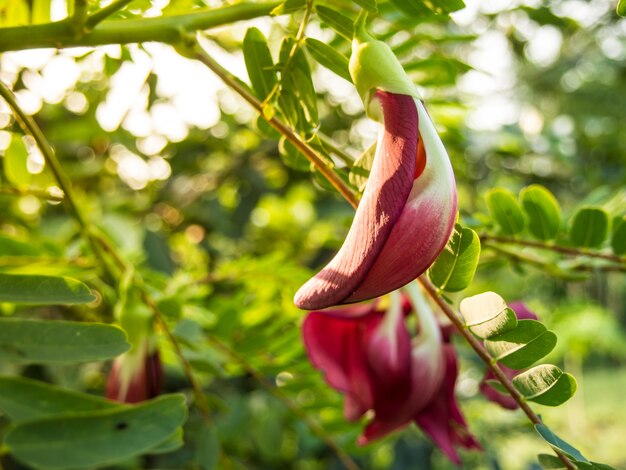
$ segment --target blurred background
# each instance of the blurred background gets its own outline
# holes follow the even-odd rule
[[[12,86],[23,108],[35,117],[55,149],[90,215],[147,278],[205,388],[214,416],[214,437],[193,433],[200,417],[192,415],[186,429],[189,440],[182,450],[109,468],[188,468],[193,446],[219,445],[243,469],[341,469],[333,454],[285,404],[284,398],[315,420],[366,469],[453,468],[414,425],[364,449],[354,444],[362,426],[343,421],[341,396],[329,388],[308,362],[301,343],[299,326],[305,314],[292,305],[293,292],[340,247],[354,212],[306,161],[260,121],[256,113],[203,65],[180,56],[169,46],[148,42],[142,45],[7,52],[0,55],[0,80]],[[420,88],[451,157],[457,177],[461,221],[479,232],[491,230],[484,193],[497,185],[515,192],[534,182],[548,187],[560,202],[567,225],[575,209],[587,203],[601,206],[614,217],[623,217],[626,206],[626,22],[616,16],[614,0],[496,1],[466,0],[466,8],[451,14],[412,19],[385,1],[371,30],[390,44]],[[523,300],[559,338],[547,362],[558,364],[577,378],[580,389],[572,400],[558,409],[533,405],[552,429],[592,459],[626,469],[626,412],[622,395],[626,385],[626,275],[618,270],[573,271],[546,255],[537,266],[484,247],[474,284],[453,300],[491,289],[510,301]],[[27,190],[17,191],[5,168],[0,188],[0,271],[67,274],[88,282],[103,295],[98,306],[86,310],[45,308],[16,311],[14,305],[0,304],[0,314],[110,320],[112,288],[99,279],[75,225],[59,203]],[[519,411],[507,411],[486,400],[477,391],[485,367],[459,339],[461,366],[457,391],[471,430],[485,448],[483,453],[463,453],[464,469],[537,469],[536,454],[549,452]],[[353,85],[319,65],[309,56],[320,121],[308,131],[317,134],[346,181],[351,166],[375,140],[377,125],[366,118]],[[202,43],[222,65],[248,83],[241,45],[247,27],[256,26],[265,34],[276,61],[282,37],[296,32],[302,13],[259,19],[208,31]],[[2,370],[101,394],[108,365],[93,364],[81,368],[0,366]],[[120,17],[168,15],[221,2],[135,1]],[[28,186],[55,191],[43,159],[32,142],[23,138],[28,164]],[[313,14],[305,33],[349,56],[350,42]],[[163,340],[167,391],[183,389],[186,382],[169,343]],[[7,106],[0,101],[0,153],[7,153],[19,132]],[[52,1],[52,20],[67,16],[65,1]],[[331,2],[349,18],[357,14],[355,3]],[[208,339],[208,333],[237,352],[238,360]],[[4,25],[16,21],[4,11]],[[16,255],[32,257],[27,264]]]

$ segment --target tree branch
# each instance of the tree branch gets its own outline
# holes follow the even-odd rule
[[[90,32],[77,36],[71,17],[60,22],[3,28],[0,29],[0,52],[40,48],[62,48],[82,46],[95,46],[109,44],[125,44],[142,42],[157,41],[172,44],[178,42],[188,33],[267,15],[279,2],[245,2],[233,5],[210,9],[205,9],[192,13],[178,15],[104,22],[98,25]],[[97,15],[96,20],[101,21]]]
[[[558,245],[542,242],[504,237],[485,234],[481,234],[480,237],[481,241],[490,241],[500,243],[541,249],[560,253],[572,256],[583,256],[604,259],[624,265],[626,265],[626,257],[608,253],[603,253],[598,251]]]

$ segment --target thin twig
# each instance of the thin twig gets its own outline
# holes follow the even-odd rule
[[[237,93],[263,116],[271,126],[279,132],[297,148],[320,172],[329,182],[352,206],[356,208],[358,204],[358,200],[353,192],[325,161],[319,156],[315,150],[302,139],[297,133],[275,116],[270,119],[264,117],[262,103],[250,92],[246,86],[242,83],[233,75],[224,68],[196,43],[195,46],[193,56],[203,63],[217,75],[232,89]]]
[[[479,340],[471,333],[460,316],[446,303],[439,293],[437,288],[423,275],[418,278],[419,281],[429,295],[476,353],[492,372],[533,424],[542,424],[541,420],[530,407],[525,399],[498,366],[496,361],[490,355]],[[571,462],[567,456],[557,449],[553,449],[556,454],[568,469],[576,470],[576,466]]]
[[[624,264],[626,265],[626,257],[608,253],[604,253],[597,251],[559,245],[548,243],[529,240],[504,237],[485,234],[481,234],[480,237],[481,241],[491,241],[505,244],[536,248],[560,253],[572,256],[583,256],[604,259],[617,263]]]
[[[305,423],[313,433],[327,445],[348,470],[359,470],[359,467],[343,449],[338,444],[332,440],[319,423],[307,414],[282,391],[278,388],[260,371],[246,360],[246,359],[225,343],[214,336],[208,334],[207,338],[213,345],[237,362],[265,389],[284,404],[286,408]]]
[[[169,327],[163,315],[154,301],[148,294],[143,285],[141,291],[142,300],[151,310],[174,348],[177,355],[181,363],[186,376],[192,388],[196,405],[200,411],[206,424],[211,424],[211,419],[210,410],[201,386],[194,373],[191,365],[184,353],[179,343],[175,337],[172,331]]]
[[[105,7],[101,9],[89,16],[86,22],[86,26],[88,30],[91,30],[100,23],[116,12],[122,9],[133,0],[116,0],[111,3]]]

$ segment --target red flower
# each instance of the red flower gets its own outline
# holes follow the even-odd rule
[[[118,357],[114,361],[107,381],[106,396],[112,400],[128,403],[136,403],[153,398],[159,395],[162,387],[163,377],[163,369],[158,350],[154,349],[151,353],[148,352],[148,341],[144,341],[140,347],[132,350]]]
[[[496,379],[495,374],[488,368],[480,384],[480,392],[489,400],[500,404],[503,408],[512,410],[518,408],[518,404],[512,397],[507,394],[502,393],[493,388],[487,381]],[[520,302],[512,302],[509,306],[516,314],[518,320],[539,320],[536,314],[527,309],[524,303]],[[516,376],[520,371],[502,365],[498,365],[505,375],[510,379]]]
[[[369,410],[373,410],[373,417],[366,426],[358,442],[364,445],[414,421],[428,434],[438,447],[455,463],[461,463],[455,447],[480,448],[470,432],[455,400],[454,391],[457,374],[457,361],[453,347],[444,337],[431,309],[413,285],[409,297],[392,292],[390,306],[384,307],[382,300],[341,309],[310,312],[305,320],[303,327],[304,342],[313,365],[324,372],[326,381],[335,389],[345,394],[344,416],[350,421],[358,420]],[[407,317],[414,313],[418,316],[419,333],[413,338],[407,328]]]
[[[399,288],[418,277],[431,265],[445,246],[453,229],[457,207],[456,189],[453,171],[447,154],[421,101],[413,96],[376,89],[369,106],[382,111],[383,125],[380,129],[377,151],[366,187],[350,229],[342,247],[326,267],[299,289],[295,297],[295,304],[300,308],[312,310],[374,298]]]

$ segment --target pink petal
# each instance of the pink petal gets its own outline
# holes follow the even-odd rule
[[[163,368],[158,351],[148,355],[144,354],[136,369],[132,371],[124,371],[127,356],[121,356],[115,359],[107,381],[107,386],[106,395],[109,399],[126,403],[136,403],[150,399],[159,395],[162,389],[163,375]]]
[[[446,366],[446,371],[441,390],[430,404],[414,418],[416,422],[450,460],[457,464],[462,463],[454,446],[460,446],[469,449],[473,448],[480,449],[480,445],[470,433],[465,420],[460,411],[454,395],[455,384],[458,372],[456,355],[452,346],[448,344],[444,346]]]
[[[519,320],[529,319],[534,320],[538,320],[538,316],[533,312],[529,310],[523,302],[519,301],[514,301],[509,304],[509,307],[515,312],[516,316]]]
[[[499,404],[502,408],[513,410],[518,408],[517,402],[508,394],[501,393],[492,387],[487,381],[496,379],[495,374],[489,369],[487,369],[483,378],[480,383],[480,392],[489,400]],[[508,378],[511,379],[520,372],[501,365],[499,366]]]
[[[365,349],[365,337],[368,331],[380,323],[382,313],[378,312],[370,305],[368,315],[354,317],[350,317],[350,313],[354,308],[323,312],[310,312],[303,324],[303,336],[306,349],[312,364],[317,368],[324,372],[326,381],[335,389],[346,394],[345,411],[347,420],[355,420],[373,406],[373,393]],[[356,308],[361,310],[362,305]]]
[[[297,291],[294,301],[298,307],[311,310],[324,308],[342,303],[357,290],[378,258],[394,226],[401,214],[412,189],[416,168],[418,141],[418,115],[414,99],[409,96],[377,91],[376,96],[381,104],[384,117],[384,131],[381,135],[368,182],[351,227],[342,247],[330,263]],[[362,299],[374,297],[374,295],[361,295]],[[388,293],[394,289],[382,289]]]
[[[425,144],[426,162],[423,172],[415,179],[407,201],[402,213],[396,222],[385,245],[364,280],[344,302],[355,302],[378,296],[404,285],[421,275],[435,260],[446,244],[453,230],[457,208],[456,186],[451,165],[440,140],[433,138],[436,134],[429,118],[420,102],[416,102],[418,109],[422,111],[419,117],[421,142]],[[429,132],[421,132],[422,128],[428,128]]]

